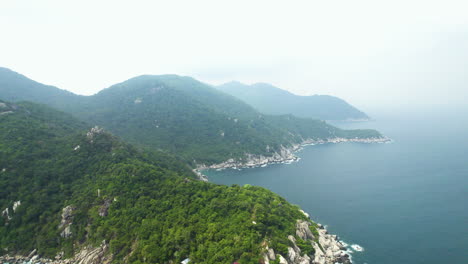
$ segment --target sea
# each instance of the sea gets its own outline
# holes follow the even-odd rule
[[[248,184],[265,187],[282,196],[292,203],[298,205],[311,216],[313,220],[326,226],[330,233],[336,234],[351,248],[353,264],[384,264],[407,263],[415,264],[468,263],[468,110],[450,110],[420,109],[412,111],[384,111],[372,114],[375,121],[354,123],[332,123],[341,128],[374,128],[392,139],[391,143],[378,144],[354,143],[327,144],[308,146],[297,153],[301,160],[290,164],[273,164],[262,168],[214,170],[204,171],[211,182],[228,185],[236,184],[241,185]]]

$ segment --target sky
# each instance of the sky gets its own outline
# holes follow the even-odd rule
[[[80,94],[93,94],[104,88],[141,74],[165,74],[170,73],[191,76],[201,81],[215,85],[234,80],[246,83],[266,82],[300,95],[325,94],[337,96],[360,108],[384,107],[389,108],[450,106],[465,105],[468,94],[468,1],[443,0],[369,1],[353,0],[293,1],[242,1],[205,0],[189,1],[150,1],[136,0],[130,1],[4,0],[0,0],[0,66],[9,68],[39,82],[52,85]]]

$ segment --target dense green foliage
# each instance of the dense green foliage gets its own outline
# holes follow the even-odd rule
[[[237,82],[230,82],[216,87],[220,90],[234,96],[256,108],[262,113],[275,115],[290,114],[300,117],[307,118],[313,118],[323,120],[336,120],[359,119],[368,119],[368,116],[343,100],[339,98],[325,95],[299,96],[265,83],[259,83],[251,85],[247,85]]]
[[[196,263],[258,263],[265,243],[274,246],[281,253],[288,244],[287,236],[295,233],[295,221],[306,217],[282,198],[263,188],[248,186],[220,186],[195,180],[190,169],[174,158],[159,152],[142,152],[99,129],[87,134],[88,127],[69,115],[32,103],[7,104],[1,103],[0,111],[0,209],[9,208],[9,217],[0,215],[0,251],[27,253],[36,247],[40,254],[51,257],[63,249],[70,256],[77,248],[89,244],[96,246],[104,239],[108,242],[116,263],[126,262],[137,263],[178,263],[189,256]],[[74,207],[70,238],[64,238],[59,235],[63,228],[59,228],[62,210],[66,206]],[[100,216],[99,212],[107,203],[109,207],[107,216]],[[16,201],[22,201],[14,212],[12,204]],[[307,245],[300,244],[307,251]]]
[[[25,99],[45,103],[70,113],[91,124],[101,126],[138,147],[153,150],[161,150],[178,156],[191,164],[211,164],[223,162],[230,158],[243,159],[246,153],[269,156],[284,146],[300,143],[305,139],[326,139],[338,136],[347,138],[356,137],[380,137],[379,132],[372,130],[349,131],[339,129],[318,120],[297,118],[290,115],[278,116],[263,115],[250,106],[236,98],[213,88],[192,78],[173,75],[152,76],[148,75],[136,77],[103,90],[94,96],[77,96],[52,87],[41,85],[15,73],[0,75],[0,80],[4,79],[4,86],[0,88],[0,98]],[[31,87],[27,86],[27,81],[31,82]],[[35,93],[42,96],[29,96]]]
[[[191,78],[171,75],[161,76],[141,76],[113,86],[102,91],[89,99],[83,111],[75,112],[81,118],[95,124],[100,124],[132,143],[156,149],[168,150],[179,155],[189,162],[206,163],[210,164],[224,161],[230,158],[243,158],[246,153],[268,155],[267,144],[273,152],[283,146],[299,143],[305,138],[324,139],[338,136],[349,137],[348,132],[329,125],[321,121],[308,119],[302,119],[291,116],[265,116],[239,100],[235,99]],[[365,131],[358,137],[381,136],[377,131]]]

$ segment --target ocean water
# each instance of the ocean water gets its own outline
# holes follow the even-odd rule
[[[310,146],[297,153],[301,160],[291,164],[276,164],[263,168],[244,169],[240,170],[204,171],[211,182],[228,185],[235,184],[250,184],[265,187],[281,195],[310,214],[312,219],[327,226],[330,232],[336,234],[347,244],[361,246],[364,250],[360,252],[356,251],[351,255],[354,263],[382,264],[409,263],[413,264],[468,263],[468,112],[442,112],[432,113],[426,111],[418,113],[390,114],[373,115],[378,121],[359,123],[336,123],[337,126],[348,128],[375,128],[395,141],[388,144],[343,143]]]

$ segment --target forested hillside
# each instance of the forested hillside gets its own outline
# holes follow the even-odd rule
[[[338,137],[347,138],[382,138],[381,134],[374,130],[347,131],[336,128],[322,121],[295,117],[290,115],[274,116],[262,114],[243,102],[208,85],[191,78],[176,75],[140,76],[112,86],[92,96],[78,96],[56,88],[39,84],[11,71],[4,70],[4,74],[0,76],[4,80],[0,88],[0,97],[15,100],[30,100],[47,104],[72,114],[76,117],[93,125],[99,125],[138,147],[153,150],[159,150],[179,156],[194,166],[198,164],[213,164],[232,159],[244,160],[247,154],[271,156],[283,148],[298,144],[307,139],[317,139],[326,140]]]
[[[92,128],[69,115],[56,111],[45,106],[29,103],[15,104],[0,102],[0,208],[2,212],[0,219],[0,254],[27,254],[35,248],[41,256],[66,258],[88,246],[102,250],[102,258],[117,263],[177,263],[189,257],[194,263],[258,263],[267,245],[286,256],[289,244],[288,235],[294,235],[304,253],[313,254],[313,248],[295,235],[296,220],[310,221],[300,211],[282,198],[263,188],[248,186],[220,186],[196,180],[189,167],[174,158],[159,152],[142,152],[97,127]],[[316,233],[314,224],[310,228]]]
[[[366,120],[370,118],[367,115],[345,101],[337,97],[326,95],[300,96],[266,83],[258,83],[250,85],[243,84],[239,82],[230,82],[222,85],[216,86],[219,90],[234,96],[256,108],[262,113],[275,115],[290,114],[300,117],[307,118],[311,118],[323,120]]]

